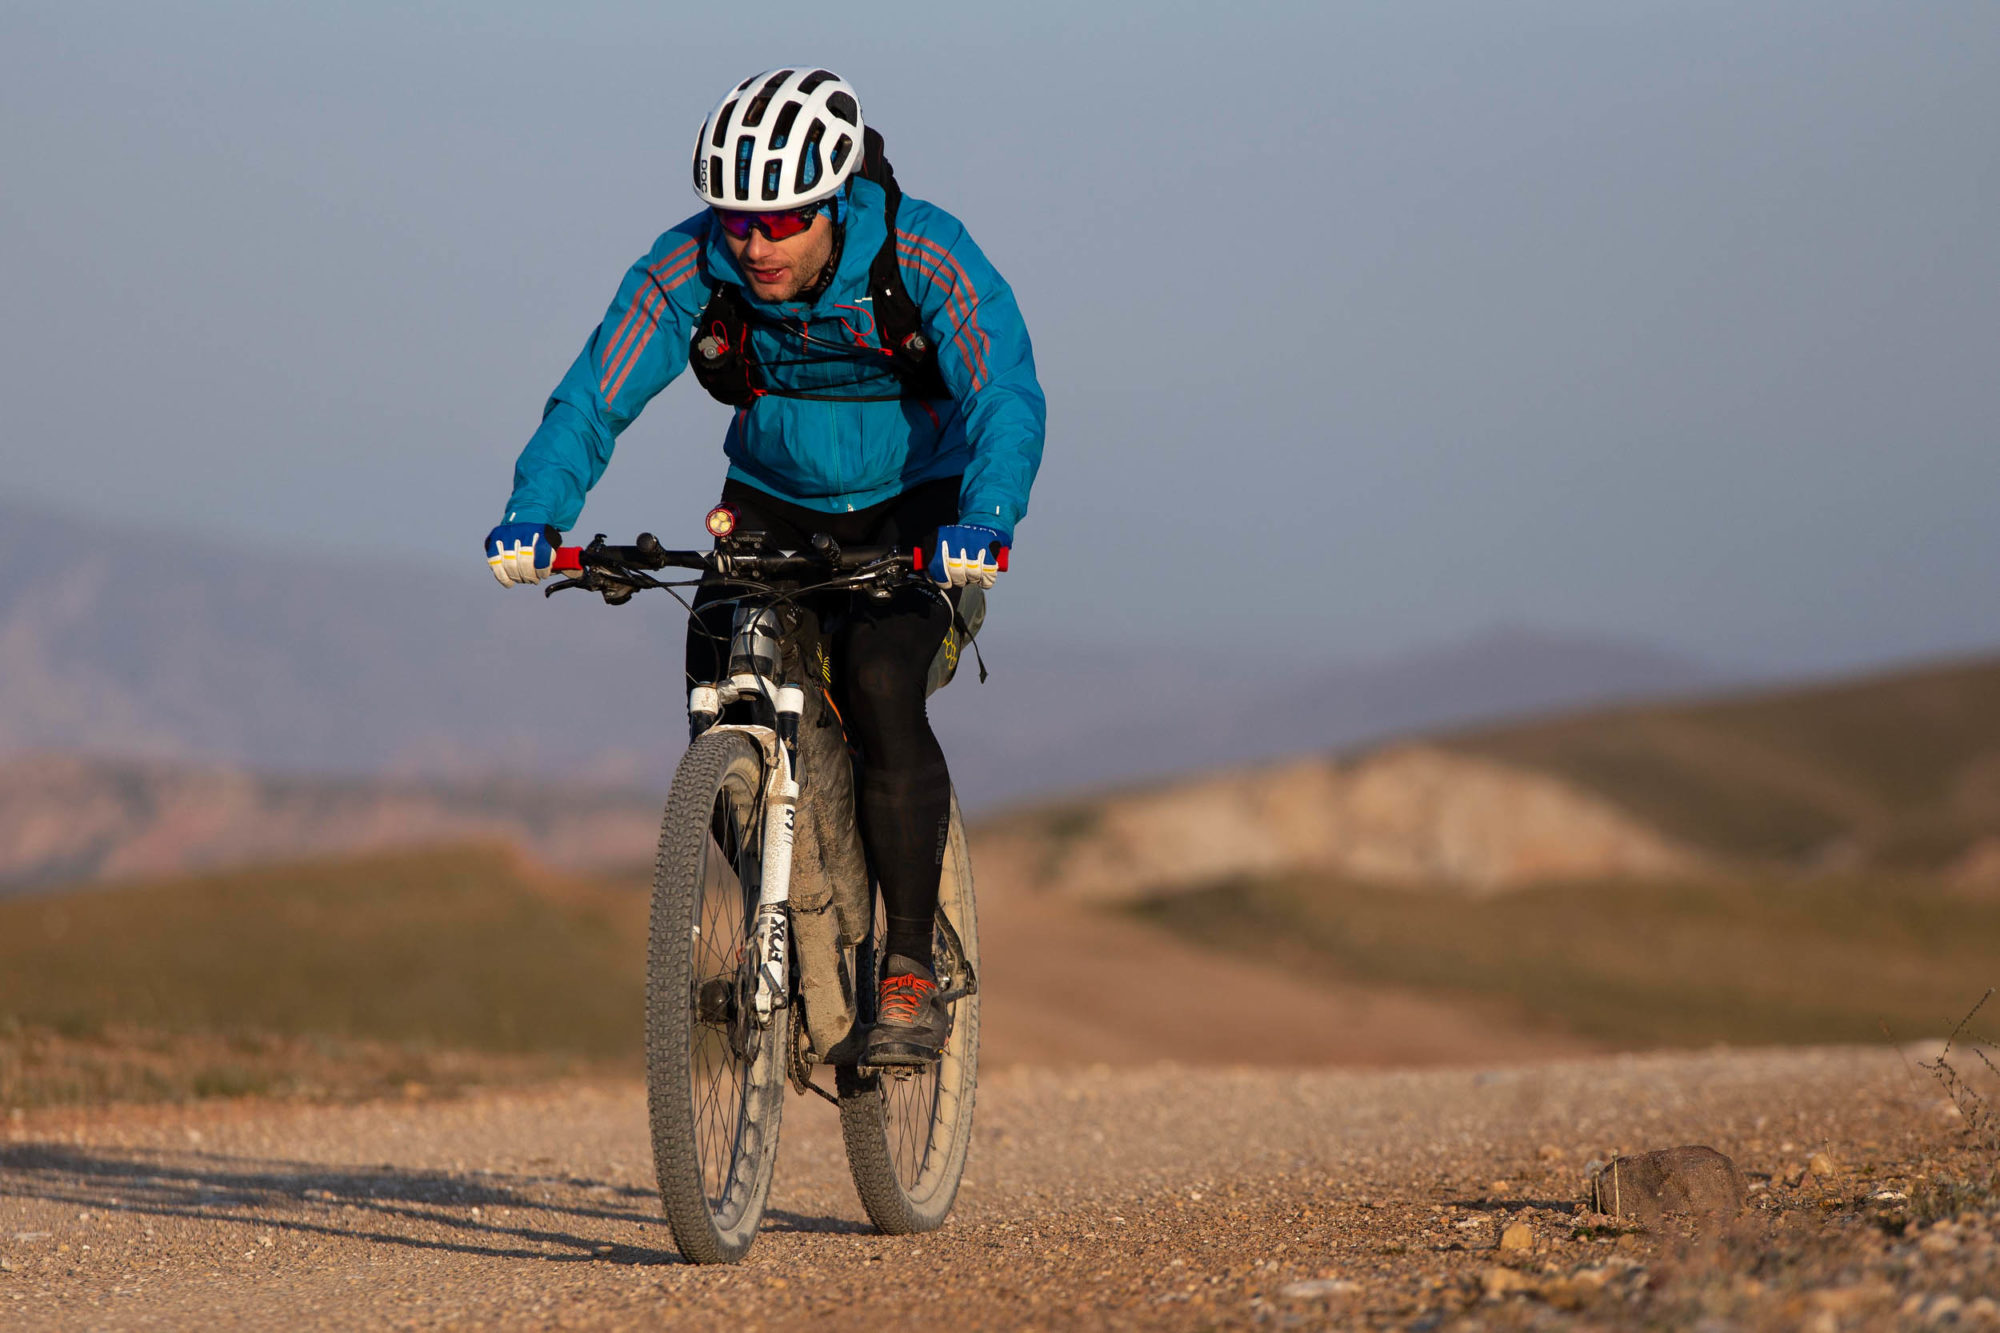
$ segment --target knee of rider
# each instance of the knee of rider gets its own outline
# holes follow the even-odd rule
[[[881,799],[900,809],[909,804],[912,796],[927,790],[947,788],[950,781],[948,765],[940,760],[899,765],[873,765],[863,770],[859,785],[864,797]]]
[[[859,709],[876,715],[913,707],[922,712],[927,663],[914,671],[908,664],[889,658],[876,658],[852,664],[846,682],[846,692]]]

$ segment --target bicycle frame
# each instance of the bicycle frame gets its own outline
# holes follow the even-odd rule
[[[755,914],[749,933],[756,978],[750,1002],[760,1028],[805,995],[817,997],[802,1009],[810,1061],[793,1070],[796,1083],[813,1063],[841,1063],[859,1015],[853,942],[864,933],[872,887],[856,841],[840,883],[827,885],[827,902],[795,904],[792,896],[802,794],[814,756],[801,754],[801,727],[809,705],[806,688],[781,678],[804,679],[803,646],[774,610],[819,592],[882,589],[920,580],[921,552],[841,549],[818,539],[811,555],[761,555],[723,543],[713,552],[666,551],[644,534],[632,547],[606,547],[601,536],[587,548],[562,548],[555,567],[572,578],[546,591],[583,586],[619,603],[641,588],[689,586],[660,582],[645,571],[672,566],[701,569],[712,578],[741,585],[727,659],[731,672],[724,680],[690,687],[687,703],[693,735],[734,732],[752,740],[763,757],[762,832]],[[794,578],[816,574],[825,581],[781,589],[760,581],[760,575]],[[827,877],[819,862],[829,859],[818,820],[811,821],[816,874]],[[721,721],[733,705],[757,704],[754,720]],[[828,774],[821,774],[807,803],[827,799]],[[829,765],[846,765],[844,748],[818,756]],[[835,817],[853,838],[851,805]],[[955,974],[968,978],[952,998],[974,986],[968,964]]]

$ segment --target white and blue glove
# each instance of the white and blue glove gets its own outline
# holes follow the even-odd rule
[[[937,549],[924,567],[932,579],[947,586],[992,588],[1000,572],[1007,570],[1009,550],[1007,535],[990,527],[972,523],[941,526],[937,533]]]
[[[485,542],[487,561],[497,580],[504,586],[536,583],[549,576],[556,547],[560,544],[561,533],[554,527],[538,523],[509,522],[495,527],[488,535]]]

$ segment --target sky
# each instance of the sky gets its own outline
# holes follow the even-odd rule
[[[284,544],[371,575],[385,559],[464,568],[468,596],[498,596],[478,551],[508,492],[513,458],[632,260],[695,206],[685,162],[693,133],[722,90],[759,69],[810,60],[855,82],[906,188],[959,214],[1020,296],[1050,404],[1046,461],[994,614],[1024,639],[1223,654],[1252,635],[1310,658],[1384,656],[1505,623],[1647,641],[1734,670],[1818,672],[2000,644],[2000,5],[1976,3],[1563,3],[834,5],[22,3],[0,1],[0,493],[165,527]],[[688,381],[672,386],[627,433],[579,528],[693,544],[720,482],[723,410]]]

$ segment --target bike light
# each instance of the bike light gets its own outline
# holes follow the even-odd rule
[[[735,531],[738,524],[738,513],[735,506],[725,503],[716,506],[707,513],[705,523],[707,531],[713,536],[719,539],[728,537]]]

